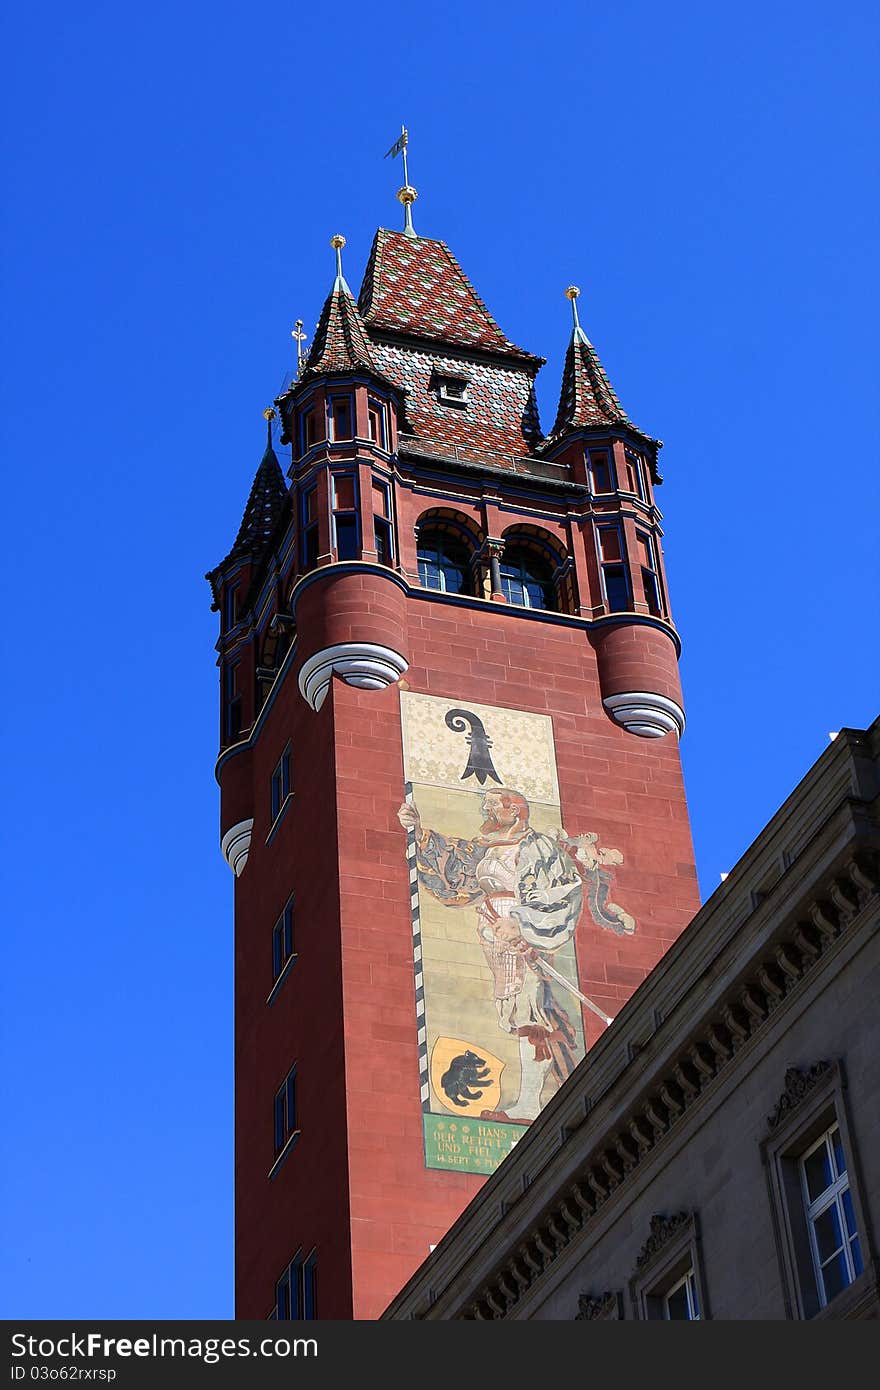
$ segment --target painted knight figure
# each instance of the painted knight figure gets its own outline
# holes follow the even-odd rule
[[[611,898],[612,866],[623,863],[620,851],[600,846],[594,830],[572,835],[562,828],[551,719],[545,716],[473,704],[465,708],[440,698],[401,692],[406,794],[398,816],[408,834],[426,1165],[485,1173],[492,1171],[586,1053],[581,1006],[610,1021],[579,987],[576,938],[587,922],[625,937],[635,934],[636,920]]]

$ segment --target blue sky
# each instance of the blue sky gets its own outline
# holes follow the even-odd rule
[[[232,880],[217,848],[215,619],[203,575],[230,546],[265,439],[261,413],[292,368],[291,324],[300,316],[311,331],[334,272],[328,236],[344,232],[346,278],[357,285],[376,225],[399,225],[399,167],[381,157],[407,121],[418,231],[447,239],[509,337],[549,359],[539,379],[543,424],[551,426],[570,319],[564,286],[581,284],[580,314],[632,419],[662,439],[667,560],[689,719],[683,752],[702,889],[708,896],[840,726],[864,726],[878,714],[877,268],[877,22],[873,5],[675,3],[408,5],[155,4],[18,5],[6,18],[4,288],[8,311],[2,414],[6,495],[4,655],[7,708],[2,1001],[5,1233],[0,1309],[6,1317],[230,1317],[232,1310]]]

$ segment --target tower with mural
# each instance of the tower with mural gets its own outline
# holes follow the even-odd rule
[[[378,230],[357,300],[343,277],[343,237],[333,237],[337,271],[307,354],[268,418],[268,440],[232,550],[209,576],[219,616],[221,846],[235,879],[236,1307],[238,1317],[372,1318],[379,1314],[575,1068],[700,905],[677,745],[684,723],[656,500],[659,442],[632,424],[578,318],[578,289],[567,289],[572,321],[556,418],[546,434],[539,423],[534,381],[543,361],[506,337],[444,241],[416,235],[407,180],[404,231]]]

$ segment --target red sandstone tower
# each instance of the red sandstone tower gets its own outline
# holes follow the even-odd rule
[[[568,290],[574,320],[554,427],[542,434],[533,385],[542,361],[506,338],[444,242],[416,236],[406,187],[406,231],[377,231],[357,304],[343,277],[341,258],[306,361],[276,405],[291,464],[284,473],[269,438],[232,551],[209,576],[219,617],[221,846],[235,875],[237,1316],[376,1318],[574,1068],[699,906],[678,747],[684,721],[656,502],[658,442],[631,424],[578,320],[575,287]]]

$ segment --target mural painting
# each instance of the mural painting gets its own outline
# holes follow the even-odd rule
[[[494,1169],[585,1054],[582,1007],[610,1023],[610,1018],[579,989],[573,936],[585,913],[599,926],[624,937],[636,932],[635,919],[611,899],[612,867],[623,862],[620,851],[600,846],[595,831],[571,836],[562,827],[551,718],[473,703],[464,708],[453,701],[401,691],[406,797],[397,814],[408,838],[426,1166],[487,1174]]]

